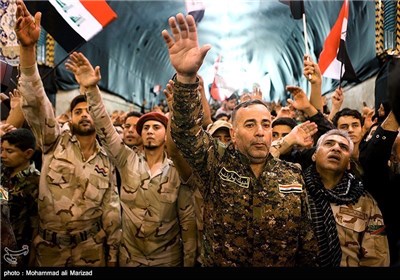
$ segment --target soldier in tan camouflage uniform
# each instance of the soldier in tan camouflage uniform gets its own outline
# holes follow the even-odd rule
[[[272,135],[271,122],[271,115],[265,103],[259,100],[254,100],[242,103],[233,111],[231,132],[232,144],[225,148],[212,139],[202,128],[202,107],[197,89],[198,85],[197,73],[210,46],[199,48],[194,17],[179,14],[169,19],[169,23],[173,37],[165,29],[162,33],[169,50],[171,63],[178,74],[174,77],[173,114],[171,126],[171,133],[176,144],[195,172],[198,172],[202,182],[199,186],[204,199],[204,266],[315,266],[318,246],[312,227],[301,171],[296,165],[275,159],[269,153]]]
[[[120,172],[121,178],[122,232],[122,239],[119,258],[119,266],[193,266],[195,261],[196,245],[196,225],[191,192],[186,186],[182,185],[177,171],[172,162],[167,156],[165,149],[167,119],[163,114],[154,112],[145,114],[138,119],[136,129],[143,142],[143,153],[138,149],[134,150],[126,145],[116,132],[108,115],[97,84],[100,79],[100,71],[98,65],[95,70],[85,56],[81,53],[74,52],[66,64],[67,69],[71,70],[80,84],[85,87],[91,114],[94,120],[101,143]]]
[[[94,125],[88,111],[85,97],[81,95],[77,96],[71,103],[72,120],[70,124],[71,130],[61,131],[54,114],[52,106],[46,94],[38,72],[35,50],[39,36],[41,14],[37,12],[33,19],[22,0],[17,0],[17,19],[15,30],[20,43],[20,65],[21,75],[19,81],[19,87],[22,97],[22,107],[25,117],[28,122],[43,153],[43,162],[40,180],[38,205],[39,217],[39,233],[33,241],[36,249],[36,261],[39,266],[115,266],[121,235],[121,214],[119,199],[115,182],[115,169],[106,154],[97,141]]]
[[[347,171],[350,166],[350,158],[354,148],[353,141],[345,131],[334,129],[321,136],[318,141],[312,159],[316,163],[304,170],[304,177],[310,200],[310,207],[313,221],[320,248],[320,254],[318,260],[321,266],[389,266],[389,254],[388,241],[384,230],[385,226],[382,214],[375,199],[365,190],[361,181],[355,176]]]

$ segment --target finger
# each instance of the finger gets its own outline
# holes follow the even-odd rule
[[[167,89],[164,89],[163,92],[167,99],[168,100],[169,93],[168,93]]]
[[[81,63],[86,64],[90,64],[89,60],[82,54],[84,53],[78,52],[77,57],[78,55],[78,59]]]
[[[177,24],[177,19],[174,17],[170,17],[169,19],[169,23],[172,34],[174,38],[175,42],[179,40],[180,40],[180,31]],[[178,17],[179,13],[178,15],[175,17]]]
[[[302,89],[300,87],[291,85],[287,85],[286,88],[286,90],[290,92],[301,91]]]
[[[206,44],[200,48],[200,51],[202,60],[204,60],[204,59],[208,52],[211,48],[211,45],[210,44]]]
[[[69,62],[75,65],[78,65],[78,60],[79,60],[76,52],[73,52],[70,56],[68,60]]]
[[[96,66],[95,69],[95,74],[99,81],[100,79],[101,81],[101,77],[100,66]]]
[[[34,20],[36,25],[37,23],[40,27],[42,14],[41,12],[37,12],[35,15]]]
[[[23,17],[16,17],[18,18],[15,25],[14,30],[17,32],[22,29],[22,25]]]
[[[197,34],[196,30],[197,30],[195,21],[193,16],[191,15],[187,15],[186,17],[186,21],[188,26],[189,36],[190,39],[196,41],[197,43]]]
[[[21,97],[21,95],[18,89],[14,89],[13,91],[13,95],[15,98],[20,97]]]
[[[30,14],[26,7],[26,6],[23,1],[19,0],[17,3],[17,5],[21,8],[21,12],[20,16],[27,17],[25,16],[30,16]]]
[[[178,14],[177,17],[177,21],[179,25],[180,33],[181,38],[184,39],[188,38],[188,25],[185,18],[182,14]]]
[[[23,10],[21,6],[21,1],[17,1],[16,4],[17,4],[16,17],[17,18],[21,17],[23,14]]]
[[[166,44],[168,48],[170,48],[174,45],[174,41],[167,30],[164,29],[162,32],[162,35]]]
[[[77,68],[78,67],[76,67],[74,62],[70,60],[68,60],[65,64],[66,69],[72,72],[75,72]]]

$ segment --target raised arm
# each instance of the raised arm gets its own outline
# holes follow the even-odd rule
[[[212,123],[211,112],[210,107],[205,94],[204,86],[204,82],[203,78],[199,75],[198,74],[199,84],[199,90],[201,97],[201,101],[203,109],[203,113],[204,113],[202,126],[205,130],[208,126],[208,125]]]
[[[10,95],[10,111],[6,121],[7,124],[10,124],[17,128],[23,127],[22,126],[25,120],[22,110],[21,105],[21,95],[18,89],[14,89],[12,94],[11,92]]]
[[[184,158],[177,148],[172,138],[171,133],[171,120],[173,113],[172,109],[173,95],[173,88],[174,82],[170,79],[164,91],[170,112],[169,117],[169,121],[167,127],[167,139],[166,144],[168,156],[173,160],[174,164],[178,171],[181,178],[184,182],[187,182],[192,174],[193,173],[191,168],[187,161]]]
[[[37,12],[34,17],[30,14],[22,0],[17,0],[16,21],[15,30],[20,46],[20,70],[21,74],[18,85],[18,89],[22,97],[21,103],[24,116],[31,128],[36,138],[38,145],[44,153],[54,144],[60,133],[60,128],[54,115],[53,107],[47,96],[37,68],[36,57],[36,44],[38,40],[41,28],[40,25],[41,17],[41,13]]]
[[[101,141],[101,142],[109,157],[118,168],[125,166],[128,153],[123,152],[127,150],[132,151],[129,147],[125,146],[121,138],[114,128],[111,118],[107,112],[99,89],[97,85],[101,78],[100,70],[100,66],[93,67],[87,58],[81,52],[73,52],[70,56],[65,65],[67,70],[71,71],[75,76],[75,78],[80,85],[82,93],[86,94],[89,107],[89,112],[95,124],[96,132]]]
[[[294,99],[289,99],[286,101],[296,109],[304,112],[308,117],[312,117],[318,113],[317,109],[311,104],[302,88],[295,86],[286,86],[286,90],[290,92],[292,94],[293,98]]]
[[[304,64],[303,75],[308,79],[311,84],[310,102],[315,108],[321,112],[323,112],[322,91],[322,77],[318,64],[313,62],[310,56],[309,55],[305,55],[303,60]]]
[[[292,105],[295,109],[303,111],[307,115],[307,119],[315,123],[318,127],[318,131],[314,136],[314,140],[316,144],[316,142],[320,136],[329,130],[334,128],[333,124],[325,118],[323,114],[316,109],[309,101],[304,91],[300,87],[290,86],[286,86],[287,90],[292,93],[294,99],[287,99],[288,103]]]
[[[34,66],[36,63],[36,44],[38,40],[40,34],[41,28],[40,24],[41,22],[41,13],[37,12],[34,17],[30,13],[22,0],[17,0],[16,20],[15,29],[20,46],[20,68],[28,68]]]
[[[342,88],[338,87],[332,95],[331,97],[331,101],[332,105],[330,113],[328,117],[328,120],[332,122],[333,118],[337,112],[339,112],[341,107],[344,100],[344,97]]]
[[[204,115],[203,110],[201,94],[199,94],[199,79],[197,73],[203,62],[204,58],[210,47],[208,44],[200,48],[198,44],[196,25],[194,19],[191,15],[186,16],[177,13],[176,17],[169,18],[169,24],[172,36],[165,29],[161,32],[168,48],[171,63],[176,71],[176,76],[172,79],[174,83],[172,88],[173,94],[171,110],[171,136],[178,149],[193,170],[198,172],[203,181],[208,180],[209,171],[208,160],[208,156],[213,156],[213,149],[209,149],[213,144],[212,138],[206,134],[203,128]]]
[[[292,129],[290,133],[281,139],[273,141],[271,145],[271,154],[275,157],[279,157],[284,154],[290,152],[295,145],[303,147],[311,147],[313,144],[313,135],[318,131],[317,126],[314,122],[307,121],[306,122],[299,124]]]

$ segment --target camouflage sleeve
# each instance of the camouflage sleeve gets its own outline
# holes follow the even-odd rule
[[[106,241],[108,249],[108,255],[107,262],[117,262],[118,252],[121,240],[122,233],[121,222],[121,212],[119,196],[116,181],[116,177],[115,168],[113,168],[112,174],[110,171],[110,180],[109,187],[106,192],[103,199],[102,204],[103,213],[102,216],[102,222],[103,228],[106,233]]]
[[[96,87],[96,90],[86,93],[89,108],[89,112],[94,122],[96,130],[97,135],[103,147],[113,163],[119,168],[124,167],[126,163],[128,156],[133,150],[126,146],[120,136],[115,129],[110,117],[105,108],[104,103],[102,99],[100,91],[98,87]]]
[[[302,216],[301,221],[299,227],[300,232],[299,235],[299,249],[296,263],[298,267],[299,266],[317,266],[318,242],[316,237],[314,233],[309,205],[307,192],[305,188],[303,188],[303,192],[301,195],[301,210]],[[301,175],[299,175],[299,183],[300,181],[304,187],[305,185],[304,181]]]
[[[201,102],[201,98],[197,89],[199,84],[183,84],[177,81],[176,78],[173,78],[175,83],[174,87],[173,102],[172,106],[173,114],[171,121],[171,136],[177,147],[181,152],[192,168],[197,171],[202,180],[206,182],[209,175],[209,167],[207,164],[208,151],[211,154],[209,149],[212,144],[209,136],[205,132],[202,127],[203,113]]]
[[[187,186],[183,184],[181,184],[178,197],[178,213],[183,243],[184,257],[184,267],[193,267],[195,263],[196,256],[197,250],[197,231],[193,200],[192,197],[193,194]]]
[[[383,217],[377,203],[372,196],[368,194],[367,198],[369,202],[370,208],[369,218],[367,223],[366,232],[362,235],[361,246],[360,258],[359,262],[360,266],[364,267],[379,266],[386,267],[390,265],[390,260],[388,240],[384,230],[385,227]]]
[[[61,132],[60,127],[55,117],[53,107],[45,92],[45,90],[38,71],[37,64],[29,68],[21,68],[21,76],[19,80],[18,88],[22,96],[21,106],[25,118],[32,130],[39,146],[45,154],[53,146]]]

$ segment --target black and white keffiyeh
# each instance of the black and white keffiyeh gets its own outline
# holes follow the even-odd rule
[[[315,164],[313,164],[304,171],[304,178],[309,196],[309,200],[311,215],[315,233],[317,237],[320,251],[319,254],[319,263],[321,267],[336,267],[340,266],[341,256],[342,255],[336,224],[330,204],[330,203],[334,203],[338,205],[346,205],[356,203],[360,197],[365,194],[365,190],[361,181],[351,174],[346,171],[343,177],[334,189],[326,189],[323,185],[322,181],[316,169]]]

